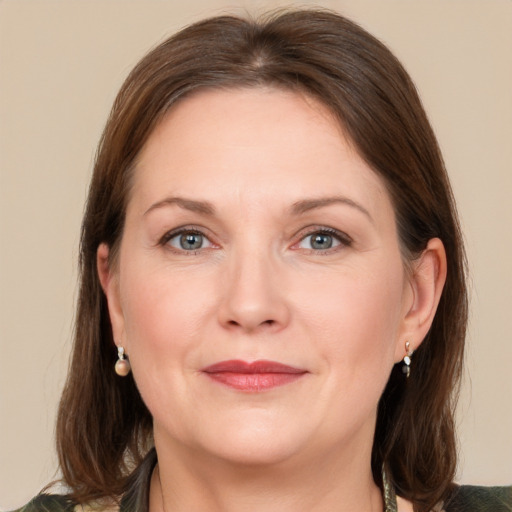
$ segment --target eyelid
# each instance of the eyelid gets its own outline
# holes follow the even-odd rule
[[[170,247],[168,249],[181,253],[195,254],[200,251],[214,247],[220,247],[212,239],[205,228],[195,225],[184,225],[172,229],[168,231],[162,236],[158,240],[157,244],[163,246]],[[295,236],[296,241],[293,243],[291,248],[296,250],[301,249],[297,246],[306,238],[314,234],[325,234],[335,237],[340,244],[325,250],[313,249],[308,250],[313,253],[330,253],[344,247],[348,247],[352,245],[353,239],[346,233],[331,227],[319,225],[314,225],[301,229]],[[186,251],[170,246],[169,240],[184,233],[194,233],[199,234],[207,239],[211,245],[210,247],[202,248],[195,251]]]
[[[171,250],[181,253],[195,254],[200,251],[211,248],[211,246],[216,247],[218,245],[214,243],[211,238],[207,233],[205,229],[195,225],[184,225],[172,229],[168,231],[162,236],[158,239],[157,245],[164,246],[168,247]],[[185,233],[198,234],[204,237],[212,245],[209,247],[203,248],[193,251],[189,251],[181,250],[170,245],[169,241],[177,236],[184,234]]]
[[[308,250],[313,253],[321,253],[326,254],[340,249],[344,247],[349,247],[353,244],[353,239],[345,233],[337,229],[331,227],[318,225],[313,226],[310,226],[301,231],[297,234],[298,240],[292,245],[292,249],[300,249],[298,246],[303,240],[309,236],[316,234],[326,234],[334,237],[339,241],[339,245],[324,250],[314,249],[303,249]]]

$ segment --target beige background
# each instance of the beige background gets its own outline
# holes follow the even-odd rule
[[[228,10],[259,12],[263,6],[289,5],[293,2],[266,2],[234,0],[142,1],[43,1],[13,0],[0,3],[0,509],[22,504],[55,475],[52,435],[56,405],[64,377],[69,349],[76,275],[75,266],[80,219],[96,144],[112,100],[125,75],[147,49],[178,28],[201,17]],[[467,360],[471,378],[465,381],[460,417],[461,459],[459,474],[460,481],[489,484],[512,483],[512,201],[512,2],[508,0],[343,0],[319,3],[346,13],[387,43],[403,61],[416,82],[442,146],[460,208],[469,253],[473,286],[471,327]]]

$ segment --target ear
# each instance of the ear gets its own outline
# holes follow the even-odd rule
[[[118,273],[112,267],[109,260],[110,249],[108,245],[101,243],[97,250],[97,269],[100,282],[104,293],[107,299],[109,314],[111,322],[113,334],[113,339],[117,346],[122,346],[125,342],[124,318],[120,300]]]
[[[411,350],[416,350],[422,342],[431,327],[441,296],[446,279],[447,269],[446,254],[442,240],[435,238],[430,240],[419,258],[412,262],[412,267],[409,279],[409,287],[412,292],[402,324],[401,335],[397,341],[395,356],[395,362],[401,361],[405,354],[405,343],[409,341]]]

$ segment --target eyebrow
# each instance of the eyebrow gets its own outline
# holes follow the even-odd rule
[[[300,215],[315,209],[321,208],[335,204],[342,204],[347,205],[356,209],[363,213],[373,223],[374,221],[368,210],[355,201],[343,196],[335,196],[331,197],[327,197],[307,199],[300,200],[292,204],[290,211],[294,215]],[[167,206],[177,205],[178,207],[204,215],[212,217],[215,213],[215,209],[213,205],[207,201],[203,201],[188,199],[181,197],[169,197],[157,202],[152,205],[144,212],[144,216],[154,210]]]
[[[292,214],[297,215],[303,214],[314,209],[321,208],[335,204],[345,204],[358,210],[368,217],[373,224],[374,220],[368,210],[360,204],[353,200],[343,196],[333,196],[331,197],[325,197],[301,200],[294,203],[291,208]]]
[[[181,197],[169,197],[157,202],[152,205],[144,212],[144,216],[154,210],[161,208],[165,206],[177,205],[178,207],[204,215],[211,216],[215,213],[215,209],[212,204],[206,201],[201,201],[183,198]]]

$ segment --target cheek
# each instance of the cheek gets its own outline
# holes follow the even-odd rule
[[[400,335],[402,314],[403,274],[402,265],[378,268],[373,273],[370,268],[366,272],[354,270],[337,275],[331,275],[325,283],[317,283],[303,301],[310,305],[304,309],[307,319],[305,323],[311,331],[310,336],[319,340],[318,347],[326,364],[337,367],[336,375],[353,375],[357,373],[377,376],[379,380],[386,379],[394,362],[395,344]]]
[[[163,271],[147,272],[137,272],[137,270],[127,269],[124,289],[121,290],[123,301],[122,306],[126,325],[127,341],[132,352],[143,352],[139,349],[143,347],[149,349],[143,351],[147,357],[154,355],[155,360],[160,357],[159,353],[163,351],[169,351],[169,346],[173,348],[172,353],[178,354],[180,349],[190,344],[197,336],[205,319],[201,317],[208,308],[206,299],[211,295],[198,288],[198,283],[183,274],[173,274]]]
[[[126,267],[121,292],[123,298],[122,305],[125,323],[126,341],[126,348],[137,386],[145,403],[155,418],[165,417],[165,421],[178,429],[180,420],[168,411],[178,410],[181,404],[189,395],[189,384],[197,370],[198,363],[203,355],[201,341],[204,337],[205,315],[213,308],[205,302],[208,297],[211,301],[211,294],[197,289],[197,284],[183,274],[166,272],[161,269],[149,269],[146,262],[143,273],[136,261],[132,260]]]

